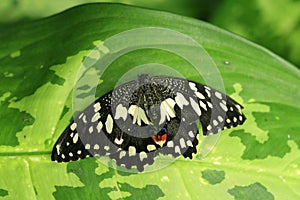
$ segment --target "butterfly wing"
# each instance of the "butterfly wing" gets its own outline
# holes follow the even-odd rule
[[[110,132],[113,125],[110,108],[110,104],[111,92],[110,92],[96,100],[93,104],[89,105],[85,110],[76,117],[74,119],[64,131],[59,138],[53,147],[51,159],[58,162],[65,162],[72,161],[95,155],[103,156],[108,154],[107,147],[110,143],[109,137],[105,136],[103,132],[108,130]],[[113,150],[110,146],[110,151],[114,151]]]
[[[196,146],[198,143],[196,136],[198,132],[196,123],[187,123],[182,121],[181,114],[182,111],[178,105],[174,105],[175,116],[169,120],[165,120],[161,127],[166,129],[168,136],[164,144],[160,146],[152,139],[150,132],[153,128],[147,124],[149,120],[146,115],[140,113],[146,113],[142,108],[132,107],[132,102],[128,102],[132,95],[131,91],[137,89],[136,82],[131,82],[115,89],[115,90],[104,95],[98,99],[75,118],[65,130],[54,145],[51,158],[53,161],[62,162],[74,161],[80,159],[91,156],[108,156],[116,161],[117,165],[124,166],[129,169],[136,167],[139,171],[143,171],[145,165],[150,165],[154,162],[154,158],[160,154],[176,157],[182,154],[185,157],[192,157],[192,153],[196,153]],[[135,116],[138,111],[139,115]],[[165,105],[167,107],[172,105]]]
[[[172,92],[176,95],[174,99],[182,111],[181,116],[185,121],[191,123],[200,118],[200,120],[202,127],[203,135],[208,135],[211,133],[215,134],[224,129],[234,127],[238,125],[242,125],[246,119],[245,115],[242,112],[243,106],[238,103],[230,97],[225,94],[206,85],[199,83],[180,78],[173,77],[168,77],[158,76],[152,78],[161,84],[168,85],[171,89]]]
[[[197,98],[198,104],[200,108],[200,121],[202,125],[203,134],[207,135],[211,133],[215,134],[216,133],[227,128],[235,127],[238,125],[242,125],[246,119],[245,115],[242,112],[243,107],[233,99],[219,91],[205,85],[191,81],[189,81],[189,85],[194,94]]]
[[[242,106],[229,97],[222,93],[207,86],[180,78],[166,77],[157,76],[151,79],[147,76],[143,76],[146,80],[133,81],[120,86],[108,93],[98,99],[75,118],[65,130],[54,145],[51,158],[53,161],[64,162],[72,161],[91,156],[107,156],[116,161],[117,165],[124,166],[129,169],[136,168],[140,171],[143,171],[145,165],[151,165],[158,154],[169,155],[176,157],[182,155],[186,157],[192,158],[192,154],[196,152],[198,128],[196,122],[200,118],[204,136],[212,133],[216,133],[221,130],[242,124],[246,118],[241,112]],[[163,128],[167,133],[167,138],[163,143],[159,143],[153,140],[153,123],[158,125],[158,131]],[[139,107],[134,103],[146,100],[133,93],[140,87],[142,81],[149,83],[150,90],[142,90],[142,93],[148,94],[149,98]],[[156,120],[150,117],[151,111],[148,107],[153,104],[155,98],[158,98],[158,111],[154,109],[154,116],[158,116]]]

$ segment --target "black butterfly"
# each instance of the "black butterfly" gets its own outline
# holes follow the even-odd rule
[[[202,126],[203,135],[214,134],[226,128],[234,127],[243,124],[246,119],[241,110],[243,107],[235,101],[221,92],[202,84],[180,78],[160,76],[151,77],[148,75],[140,75],[137,81],[131,81],[116,88],[98,99],[75,118],[73,122],[66,128],[55,144],[53,148],[51,159],[58,162],[64,162],[73,161],[91,156],[108,156],[116,161],[117,165],[124,166],[129,169],[136,168],[140,171],[143,171],[146,164],[150,165],[154,162],[154,158],[159,154],[168,155],[175,157],[182,156],[192,158],[192,154],[196,152],[198,128],[197,121],[200,119]]]

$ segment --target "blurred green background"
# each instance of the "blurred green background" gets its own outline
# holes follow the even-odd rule
[[[154,9],[162,10],[196,18],[203,20],[240,35],[248,39],[269,49],[300,68],[300,0],[253,0],[249,1],[233,0],[165,0],[112,0],[108,1],[102,0],[68,0],[52,1],[40,0],[1,0],[0,7],[0,31],[5,29],[6,24],[17,25],[26,21],[33,20],[54,14],[80,4],[94,2],[116,2]]]

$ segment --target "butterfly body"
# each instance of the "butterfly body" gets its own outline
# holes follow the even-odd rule
[[[54,146],[51,159],[60,162],[67,162],[72,160],[76,160],[91,156],[107,156],[116,161],[117,165],[124,165],[127,169],[136,168],[140,171],[143,171],[145,165],[150,165],[154,162],[154,158],[160,154],[175,157],[182,156],[192,158],[192,154],[196,152],[198,128],[197,121],[201,121],[203,134],[217,133],[221,130],[243,124],[246,118],[241,112],[242,106],[229,97],[222,93],[207,86],[180,78],[159,76],[140,75],[136,81],[131,81],[116,88],[112,91],[99,98],[75,118],[62,134]]]

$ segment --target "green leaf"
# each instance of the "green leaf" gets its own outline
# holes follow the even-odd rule
[[[298,55],[300,54],[300,39],[299,41],[300,27],[299,21],[300,13],[299,8],[300,2],[292,0],[278,0],[275,4],[273,0],[258,1],[260,0],[249,1],[245,4],[244,2],[237,0],[233,0],[229,1],[223,1],[219,6],[217,12],[215,12],[212,21],[212,23],[243,36],[264,46],[270,48],[275,52],[292,62],[299,68],[300,66],[300,59]]]
[[[0,32],[0,99],[1,114],[0,123],[2,127],[0,137],[0,195],[10,199],[80,199],[84,198],[105,199],[136,199],[142,196],[148,199],[221,199],[244,198],[259,191],[267,198],[284,199],[299,199],[300,173],[299,145],[300,123],[300,106],[297,100],[300,98],[300,71],[269,51],[246,40],[201,21],[168,13],[115,4],[91,4],[77,7],[51,17],[14,26],[8,26]],[[247,120],[244,125],[224,131],[219,135],[205,138],[200,134],[199,154],[191,160],[180,158],[171,163],[164,157],[159,158],[154,165],[146,168],[149,172],[141,173],[133,173],[114,170],[92,158],[70,163],[56,163],[50,161],[50,154],[54,143],[70,121],[74,113],[89,104],[93,98],[92,93],[97,97],[114,88],[115,85],[136,78],[137,74],[146,72],[154,75],[163,74],[186,77],[188,79],[208,84],[217,89],[222,90],[243,105]],[[97,59],[102,65],[93,72],[76,81],[83,70],[92,65]],[[219,139],[213,150],[209,152],[217,137]],[[100,67],[106,64],[108,67],[105,71]],[[99,77],[95,72],[104,74]]]
[[[212,7],[216,7],[215,2],[196,2],[193,0],[155,0],[151,1],[145,0],[85,0],[75,0],[71,1],[67,0],[60,0],[59,2],[45,1],[34,0],[20,1],[7,1],[3,1],[0,5],[0,23],[6,23],[9,21],[17,21],[31,19],[35,19],[39,17],[45,17],[62,11],[75,6],[86,3],[93,2],[105,2],[120,3],[142,7],[161,10],[184,15],[199,17],[199,12],[205,14],[209,11],[205,8],[209,6],[211,11]]]

